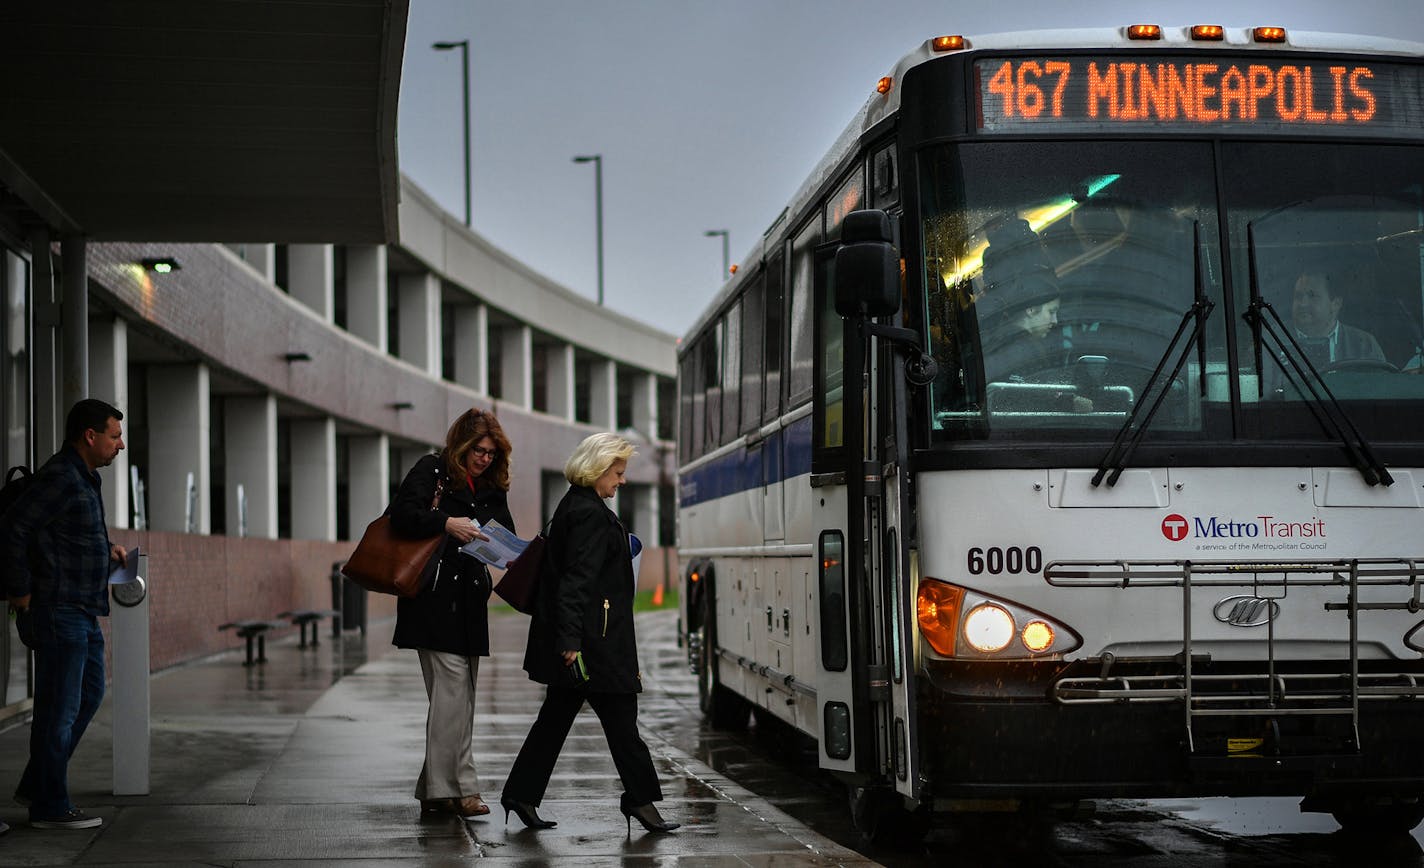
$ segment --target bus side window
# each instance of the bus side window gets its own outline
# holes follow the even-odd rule
[[[741,431],[748,434],[756,431],[760,425],[762,408],[763,338],[765,274],[751,284],[742,300],[741,373]]]
[[[725,319],[718,319],[703,340],[702,355],[702,380],[706,403],[701,454],[713,451],[720,445],[722,401],[721,397],[721,360],[724,347]]]
[[[768,423],[776,419],[781,413],[781,378],[784,344],[783,339],[785,267],[786,258],[783,250],[778,250],[768,265],[765,301],[765,351],[763,357],[765,372],[765,385],[763,393],[763,420]]]
[[[677,441],[679,445],[679,461],[686,464],[693,457],[692,434],[696,429],[693,423],[693,394],[696,390],[694,378],[695,364],[695,352],[689,351],[683,358],[680,365],[680,375],[678,380],[679,406]]]
[[[812,297],[815,262],[815,248],[820,235],[820,220],[818,215],[802,228],[795,237],[792,254],[792,276],[788,330],[789,338],[788,402],[793,407],[808,398],[812,389],[814,358],[812,313],[813,309]]]
[[[725,316],[722,378],[722,443],[730,442],[738,436],[740,428],[739,417],[741,407],[740,390],[741,376],[740,371],[741,351],[740,347],[741,333],[742,302],[738,300]]]
[[[874,208],[885,210],[898,203],[899,197],[899,188],[895,146],[892,142],[874,153],[871,162],[871,203]]]

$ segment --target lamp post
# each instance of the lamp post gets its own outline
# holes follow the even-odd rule
[[[601,307],[604,302],[604,279],[603,216],[601,170],[601,154],[575,156],[571,160],[576,163],[594,163],[595,173],[596,217],[597,256],[597,302]]]
[[[726,280],[730,269],[729,256],[729,230],[723,229],[717,230],[708,230],[704,233],[706,237],[715,237],[720,236],[722,240],[722,272],[721,279]]]
[[[461,52],[462,69],[463,111],[464,179],[465,207],[464,222],[467,227],[471,227],[471,159],[469,73],[469,40],[435,42],[432,46],[434,50],[447,51],[459,48]]]

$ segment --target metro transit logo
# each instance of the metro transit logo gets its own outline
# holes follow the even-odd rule
[[[1188,520],[1182,515],[1174,513],[1168,515],[1162,520],[1161,529],[1165,538],[1174,542],[1183,540],[1188,534],[1190,526]]]
[[[1217,516],[1196,516],[1190,519],[1180,514],[1172,513],[1163,518],[1160,527],[1162,535],[1169,541],[1180,542],[1191,536],[1206,540],[1228,539],[1245,540],[1263,540],[1320,539],[1326,536],[1325,520],[1317,517],[1306,521],[1285,520],[1273,515],[1258,515],[1251,519],[1224,518]],[[1320,546],[1301,545],[1305,548],[1324,548]]]

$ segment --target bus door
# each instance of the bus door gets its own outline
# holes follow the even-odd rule
[[[909,444],[905,428],[907,395],[904,356],[896,346],[872,337],[872,357],[878,359],[876,384],[871,403],[872,456],[880,466],[881,491],[878,522],[868,523],[866,537],[872,556],[866,560],[879,571],[873,578],[878,624],[878,643],[883,650],[885,689],[889,691],[887,769],[898,792],[914,801],[919,799],[918,750],[914,683],[915,671],[913,652],[917,574],[913,533],[907,526],[912,513],[907,500],[909,489],[906,466]]]
[[[851,615],[849,629],[857,719],[854,725],[857,753],[866,753],[858,765],[880,786],[888,786],[914,802],[919,796],[918,745],[915,708],[913,639],[915,581],[909,520],[907,400],[905,352],[919,346],[915,336],[899,326],[900,272],[898,253],[891,242],[891,219],[883,212],[862,211],[846,217],[842,244],[833,251],[833,264],[817,271],[827,275],[827,292],[836,298],[822,319],[823,330],[831,334],[830,317],[843,315],[843,397],[839,408],[844,419],[847,510],[847,581]],[[834,377],[826,377],[826,406],[835,405]],[[837,351],[827,341],[822,365],[829,371]]]

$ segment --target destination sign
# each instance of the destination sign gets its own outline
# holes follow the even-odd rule
[[[1152,56],[1074,56],[985,59],[975,63],[978,129],[990,133],[1043,132],[1047,126],[1066,131],[1179,131],[1281,134],[1361,134],[1383,136],[1416,136],[1424,132],[1424,73],[1419,66],[1346,60],[1307,60],[1284,57]]]

